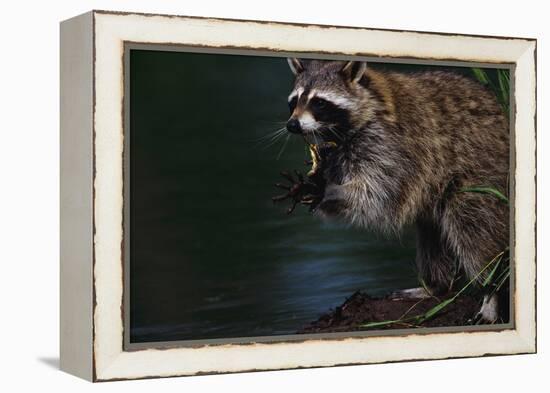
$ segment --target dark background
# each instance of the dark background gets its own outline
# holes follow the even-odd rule
[[[284,58],[130,50],[130,166],[131,170],[130,223],[130,342],[141,342],[292,334],[324,312],[339,305],[357,289],[377,295],[399,288],[418,286],[414,264],[414,232],[409,229],[398,239],[385,239],[363,231],[320,222],[299,206],[292,216],[285,215],[285,206],[274,206],[270,198],[279,192],[273,187],[282,169],[308,169],[302,164],[307,155],[301,138],[290,138],[285,150],[281,153],[284,138],[271,145],[262,137],[283,126],[288,116],[287,97],[292,87],[292,75]],[[371,64],[369,66],[414,71],[430,67]],[[455,68],[456,72],[469,73],[469,68]]]

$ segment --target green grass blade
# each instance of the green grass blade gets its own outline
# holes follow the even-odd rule
[[[508,71],[502,70],[497,70],[497,73],[500,90],[500,95],[503,106],[505,111],[508,112],[509,104],[509,95],[510,91],[509,84],[509,76]]]
[[[359,325],[359,327],[364,328],[368,328],[384,326],[396,323],[403,322],[400,320],[389,320],[387,321],[372,322],[368,323]]]
[[[498,276],[494,279],[494,282],[496,282],[500,283],[502,281],[500,280],[505,280],[509,275],[510,270],[510,266],[509,265],[505,267],[502,272],[500,272]]]
[[[456,295],[438,304],[419,317],[418,321],[421,323],[431,318],[454,301],[455,300],[457,296]]]
[[[510,269],[508,268],[505,272],[505,273],[498,283],[494,292],[498,292],[504,283],[509,279],[510,275]]]
[[[493,277],[495,274],[497,270],[497,269],[501,262],[503,258],[503,255],[501,255],[495,264],[493,268],[482,284],[482,286],[486,286],[490,283],[492,282]]]
[[[509,103],[510,101],[509,96],[510,92],[509,73],[507,70],[496,70],[496,78],[498,83],[495,83],[492,78],[490,78],[488,73],[484,69],[478,68],[470,68],[475,78],[481,83],[487,86],[495,95],[499,103],[507,114],[509,111]]]
[[[506,196],[496,189],[491,187],[483,187],[479,186],[481,187],[468,187],[462,188],[457,192],[469,192],[480,193],[491,194],[508,204],[509,202],[508,198]]]
[[[500,88],[502,96],[508,101],[508,94],[510,90],[509,87],[509,76],[508,76],[506,71],[502,70],[498,70],[497,73]]]
[[[471,70],[478,81],[484,84],[489,84],[489,79],[486,72],[482,69],[478,68],[472,68]]]

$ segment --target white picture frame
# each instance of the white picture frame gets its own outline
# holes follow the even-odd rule
[[[402,31],[174,16],[92,11],[61,23],[61,366],[63,370],[91,381],[97,381],[314,367],[527,353],[536,351],[536,39],[489,37]],[[262,50],[283,56],[288,53],[325,54],[390,59],[410,59],[420,63],[463,62],[510,65],[515,105],[513,112],[513,177],[512,181],[514,286],[513,298],[514,309],[512,326],[503,330],[447,331],[324,338],[254,341],[247,343],[221,343],[163,348],[126,348],[124,336],[124,262],[125,258],[124,227],[124,93],[124,56],[126,43],[238,50]]]

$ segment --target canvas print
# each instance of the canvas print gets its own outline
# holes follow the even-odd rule
[[[502,328],[508,326],[513,307],[510,301],[511,286],[509,181],[510,177],[510,68],[459,64],[429,65],[403,61],[293,57],[259,54],[198,53],[188,50],[168,50],[160,48],[130,49],[126,123],[129,185],[128,212],[125,218],[130,247],[127,264],[129,313],[129,343],[151,343],[222,339],[327,335],[335,333],[358,334],[395,330],[415,332],[425,328]]]

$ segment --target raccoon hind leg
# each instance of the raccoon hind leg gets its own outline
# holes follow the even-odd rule
[[[447,203],[441,219],[443,231],[459,260],[461,269],[465,272],[467,280],[473,280],[475,284],[481,284],[491,270],[488,265],[498,254],[503,252],[508,244],[508,218],[509,210],[506,204],[491,195],[464,192],[455,194]],[[507,318],[498,310],[506,306],[506,299],[500,299],[499,293],[490,295],[485,295],[480,309],[475,319],[483,323],[494,323],[500,319]]]
[[[419,276],[433,295],[441,295],[449,292],[457,271],[456,257],[444,239],[441,229],[437,224],[430,220],[419,220],[417,223],[417,234],[416,263],[419,274]]]
[[[450,289],[457,270],[456,259],[447,245],[442,238],[442,234],[440,228],[433,222],[426,220],[419,220],[417,223],[417,232],[416,263],[420,279],[423,285],[421,287],[405,289],[396,291],[391,294],[389,298],[396,299],[421,299],[441,295],[448,293]]]

